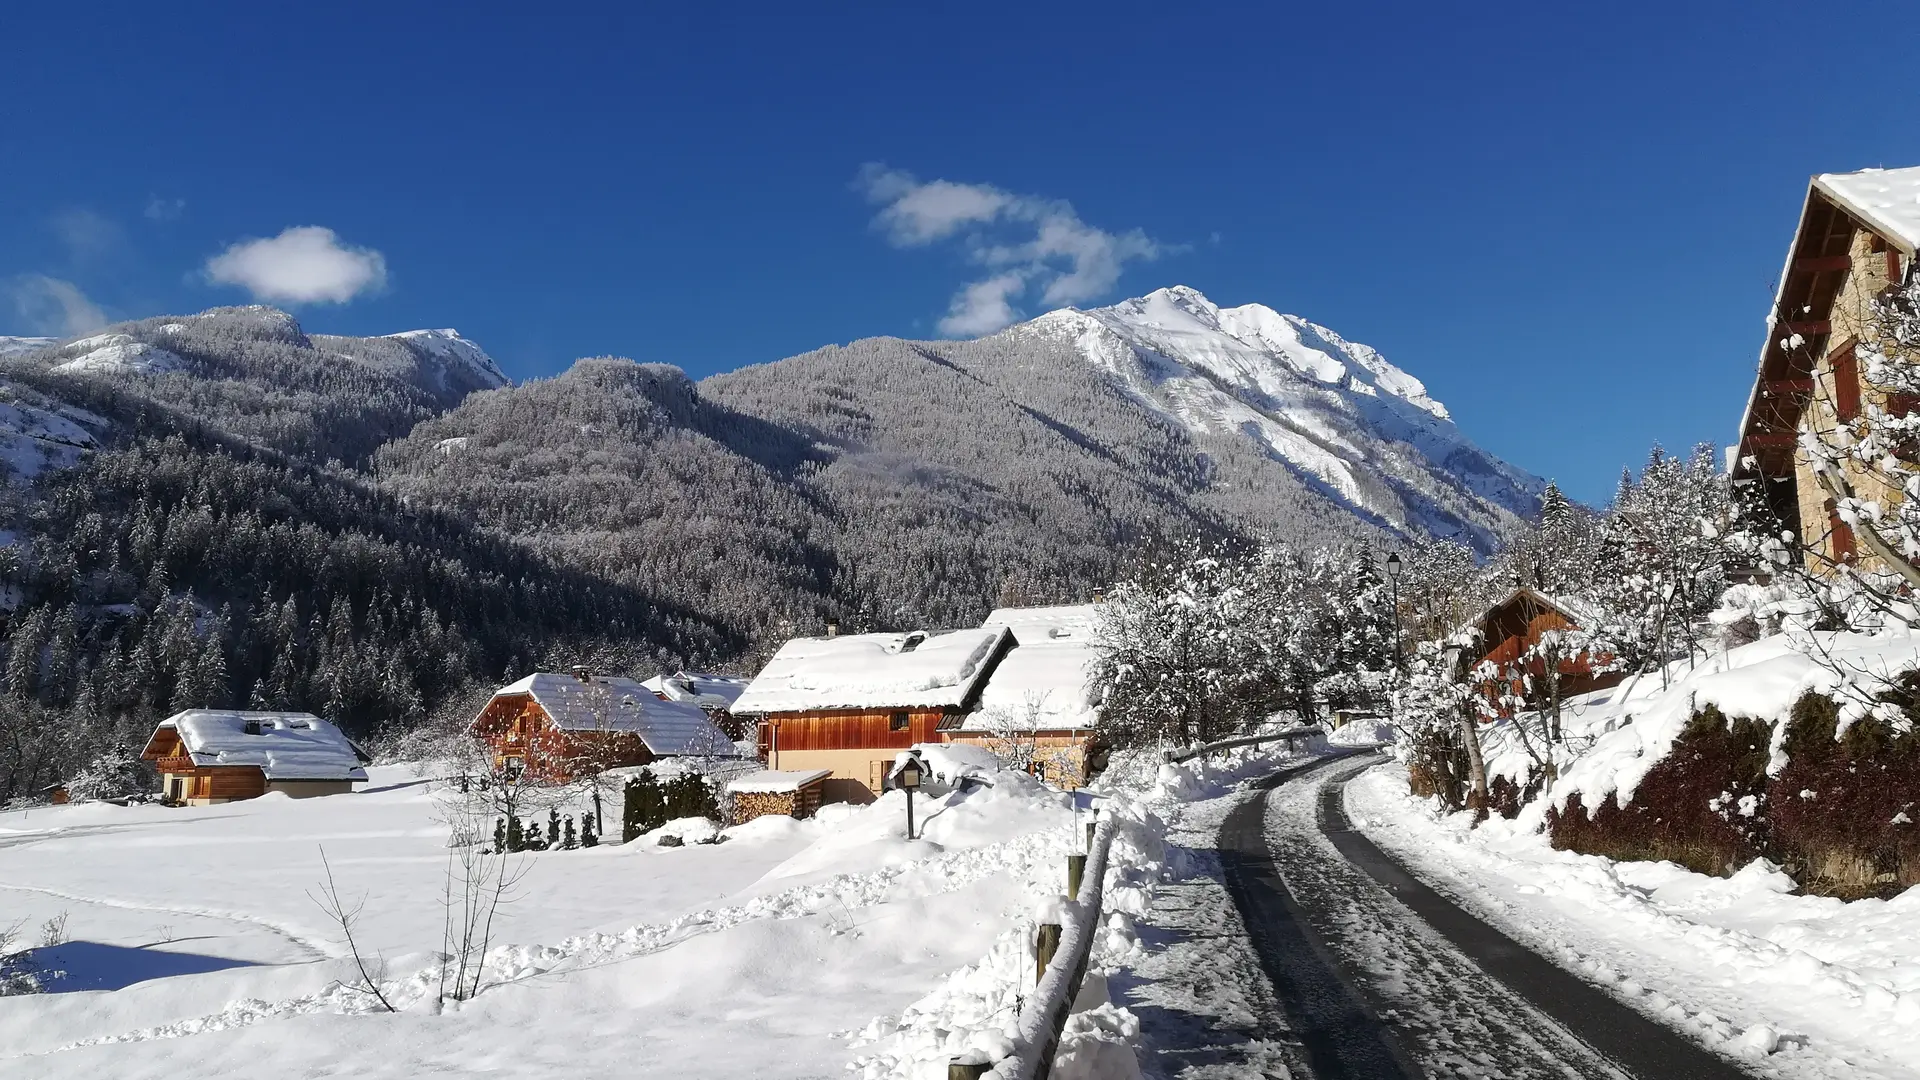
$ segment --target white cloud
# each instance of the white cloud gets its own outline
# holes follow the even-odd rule
[[[1018,320],[1019,314],[1012,305],[1010,298],[1025,289],[1025,280],[1020,273],[1006,273],[966,285],[953,299],[948,313],[938,324],[938,332],[947,337],[971,337],[992,333]]]
[[[941,180],[921,181],[909,173],[872,163],[862,167],[854,185],[880,208],[873,222],[896,247],[916,247],[958,237],[971,260],[995,272],[957,291],[939,331],[950,336],[977,336],[1003,328],[1022,317],[1014,301],[1035,286],[1044,305],[1073,304],[1093,299],[1113,289],[1129,261],[1149,261],[1179,249],[1160,244],[1137,229],[1118,235],[1086,224],[1067,201],[1009,193],[994,186]]]
[[[98,329],[108,322],[105,313],[72,282],[38,274],[15,277],[6,283],[5,292],[28,333],[67,337],[79,336]]]
[[[183,198],[163,198],[154,194],[149,199],[143,212],[145,217],[154,221],[171,221],[179,219],[183,215],[186,202]]]
[[[385,285],[387,272],[384,256],[376,250],[341,244],[333,230],[318,225],[288,228],[274,238],[246,240],[209,259],[205,267],[206,278],[215,283],[238,285],[250,291],[256,299],[273,302],[308,303],[344,303],[365,292],[377,291]]]

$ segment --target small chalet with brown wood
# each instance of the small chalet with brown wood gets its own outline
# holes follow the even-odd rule
[[[946,717],[938,729],[945,741],[983,747],[1005,760],[1027,758],[1043,778],[1065,789],[1077,789],[1104,766],[1104,749],[1097,739],[1100,701],[1089,685],[1096,656],[1091,646],[1096,624],[1094,604],[996,609],[982,625],[1009,628],[1018,642],[992,671],[975,710]]]
[[[757,720],[759,749],[770,770],[789,772],[829,769],[821,794],[823,801],[871,802],[884,788],[887,770],[898,753],[920,743],[938,742],[941,723],[974,710],[991,673],[1016,642],[1010,629],[1003,626],[940,632],[887,633],[801,638],[787,641],[734,704],[734,713]]]
[[[330,723],[308,713],[188,710],[160,722],[142,755],[161,775],[163,800],[171,804],[206,805],[255,798],[271,791],[304,797],[350,792],[353,784],[368,779],[363,767],[373,759]]]
[[[572,674],[536,673],[500,689],[474,719],[469,732],[489,746],[495,767],[510,767],[547,782],[560,783],[613,768],[648,764],[658,758],[693,755],[731,757],[735,747],[697,705],[665,700],[635,680],[576,672]]]
[[[1583,620],[1590,622],[1595,617],[1575,601],[1549,596],[1531,587],[1518,587],[1486,611],[1465,632],[1456,636],[1458,661],[1464,671],[1471,672],[1485,662],[1497,666],[1500,675],[1483,683],[1480,690],[1494,701],[1509,693],[1525,693],[1524,676],[1532,679],[1536,688],[1546,672],[1546,660],[1528,656],[1549,632],[1580,630]],[[1570,649],[1558,661],[1561,699],[1617,685],[1624,674],[1608,669],[1609,656]]]
[[[1814,176],[1786,259],[1730,469],[1736,485],[1758,490],[1784,529],[1795,530],[1807,549],[1808,566],[1817,571],[1838,563],[1855,563],[1865,556],[1798,441],[1801,431],[1830,432],[1855,423],[1869,406],[1903,416],[1918,403],[1881,392],[1866,381],[1856,351],[1863,334],[1872,334],[1868,317],[1872,301],[1910,277],[1920,241],[1920,171],[1920,167]],[[1848,466],[1857,492],[1896,502],[1903,496]]]

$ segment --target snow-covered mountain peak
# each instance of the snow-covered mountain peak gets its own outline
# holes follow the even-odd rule
[[[407,343],[444,364],[449,369],[463,373],[466,377],[464,381],[478,384],[480,388],[490,389],[509,385],[511,381],[479,344],[463,337],[455,328],[407,330],[387,336]]]
[[[1478,540],[1535,511],[1541,480],[1483,453],[1455,427],[1445,406],[1431,397],[1422,381],[1391,363],[1374,348],[1347,340],[1329,328],[1257,303],[1223,308],[1192,287],[1174,286],[1098,309],[1053,311],[1011,331],[1068,339],[1081,356],[1102,370],[1132,397],[1198,434],[1244,436],[1365,517],[1402,529],[1449,535],[1479,533]]]

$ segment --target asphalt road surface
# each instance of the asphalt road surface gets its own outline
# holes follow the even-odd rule
[[[1427,887],[1351,828],[1340,804],[1343,782],[1378,759],[1366,754],[1278,772],[1258,784],[1259,794],[1238,804],[1222,820],[1214,856],[1255,958],[1283,1015],[1273,1025],[1286,1072],[1269,1065],[1246,1075],[1307,1075],[1320,1079],[1634,1078],[1638,1080],[1745,1080],[1750,1074],[1502,935]]]

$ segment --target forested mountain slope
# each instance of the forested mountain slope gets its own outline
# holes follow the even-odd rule
[[[292,708],[322,712],[359,737],[403,727],[531,667],[586,661],[610,670],[644,670],[717,661],[737,655],[746,643],[705,618],[477,527],[459,515],[407,502],[351,470],[306,461],[234,435],[161,399],[203,390],[126,372],[67,370],[33,355],[0,363],[0,804],[94,765],[125,766],[161,716],[190,705]]]
[[[478,389],[502,386],[508,381],[485,352],[451,331],[419,331],[390,337],[356,338],[306,334],[293,316],[274,308],[217,308],[197,315],[160,317],[119,324],[107,332],[20,354],[20,360],[73,374],[139,376],[128,383],[141,396],[257,444],[310,460],[364,464],[374,449]]]
[[[1194,538],[1310,544],[1436,531],[1484,547],[1531,509],[1536,480],[1473,449],[1412,377],[1323,328],[1260,308],[1218,309],[1190,290],[1166,290],[1104,310],[1058,312],[977,341],[863,340],[692,382],[679,368],[610,358],[582,360],[560,375],[514,387],[479,346],[445,329],[363,339],[307,334],[288,313],[258,306],[142,320],[71,342],[9,339],[0,363],[0,726],[0,801],[70,773],[107,746],[134,744],[156,718],[187,704],[269,705],[322,711],[356,734],[407,726],[529,668],[583,661],[641,676],[682,663],[748,669],[783,639],[837,616],[851,628],[967,625],[996,604],[1076,600],[1159,552]]]

